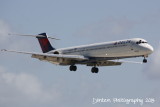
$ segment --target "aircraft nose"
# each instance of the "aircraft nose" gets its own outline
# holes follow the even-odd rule
[[[147,49],[149,53],[149,54],[153,53],[154,50],[152,46],[150,44],[149,46],[148,44]]]

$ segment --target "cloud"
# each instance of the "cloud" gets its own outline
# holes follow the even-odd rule
[[[5,69],[7,68],[3,67],[5,63],[8,63],[7,66],[9,65],[8,61],[13,60],[15,65],[18,64],[16,61],[17,58],[19,58],[19,56],[12,57],[8,59],[7,60],[9,54],[6,55],[8,56],[3,56],[6,54],[1,53],[0,60],[1,58],[0,67],[0,107],[11,107],[9,106],[16,107],[24,107],[33,106],[35,105],[40,107],[44,105],[49,105],[47,104],[53,105],[56,101],[58,102],[59,101],[60,93],[58,90],[54,85],[46,87],[42,83],[37,77],[32,74],[25,73],[25,70],[20,73],[15,72],[17,71],[11,70],[7,70]],[[1,49],[20,50],[24,50],[24,51],[28,49],[28,50],[34,48],[34,45],[28,42],[25,38],[21,37],[8,35],[8,33],[12,33],[13,32],[10,25],[6,22],[0,19],[0,51]]]
[[[2,20],[0,18],[0,43],[3,43],[7,41],[9,36],[8,37],[8,32],[9,34],[11,30],[8,24]]]
[[[88,37],[92,40],[98,40],[96,39],[100,40],[100,39],[104,40],[104,39],[108,40],[112,40],[123,39],[129,35],[130,31],[134,26],[134,21],[130,20],[129,20],[126,18],[117,18],[111,17],[109,18],[104,19],[106,20],[102,20],[96,23],[91,24],[85,27],[78,31],[77,31],[75,35],[79,36],[80,37]]]
[[[12,50],[33,50],[35,49],[35,46],[32,44],[28,42],[33,42],[31,41],[33,40],[29,41],[29,40],[27,41],[25,37],[24,37],[9,35],[7,34],[17,34],[20,32],[16,33],[14,32],[16,31],[12,31],[14,30],[10,28],[12,28],[8,23],[1,19],[0,20],[0,49],[4,49],[4,48]],[[33,39],[35,43],[37,43],[37,46],[39,46],[37,42],[34,40],[36,39]],[[24,48],[25,46],[25,49]]]
[[[151,98],[155,100],[155,102],[153,103],[144,104],[147,105],[143,107],[158,107],[160,104],[159,98],[160,94],[160,90],[159,92],[160,88],[160,87],[156,87],[158,88],[155,88],[153,92],[147,97],[150,98]]]
[[[38,105],[40,104],[53,103],[55,99],[58,99],[59,95],[57,91],[56,91],[52,88],[47,88],[49,89],[44,88],[39,80],[34,76],[30,74],[23,73],[17,74],[12,72],[6,72],[6,70],[2,67],[0,65],[0,106],[4,107],[17,106],[15,107],[23,106],[23,107],[28,105],[29,104],[35,105],[34,104]],[[39,104],[36,104],[37,102]]]
[[[152,56],[150,62],[146,65],[148,66],[145,66],[144,70],[144,74],[145,72],[147,76],[151,79],[160,79],[160,47],[159,47],[155,49],[155,51]]]
[[[151,55],[151,59],[145,67],[143,71],[148,78],[148,79],[152,80],[158,80],[158,81],[160,80],[160,47],[159,45],[156,49],[155,47],[155,50],[152,56]],[[160,104],[159,99],[160,93],[159,81],[158,83],[159,84],[157,84],[157,83],[157,81],[153,81],[155,82],[155,83],[153,83],[158,85],[155,85],[157,86],[153,89],[153,90],[148,96],[148,98],[153,98],[155,99],[155,103],[152,104],[152,103],[145,104],[144,107],[149,107],[153,106],[151,107],[156,107]]]
[[[149,101],[153,100],[151,101],[155,101],[151,103],[146,103],[142,106],[145,107],[158,107],[160,105],[159,96],[160,98],[160,93],[159,89],[160,91],[159,83],[158,81],[156,86],[158,86],[154,88],[152,92],[149,93],[146,97],[146,98],[150,98],[151,100]]]

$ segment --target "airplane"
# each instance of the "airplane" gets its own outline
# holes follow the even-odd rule
[[[77,66],[76,65],[80,64],[90,66],[92,66],[91,71],[93,73],[98,73],[99,71],[98,67],[101,66],[116,66],[126,62],[133,63],[142,63],[142,62],[124,61],[120,61],[120,59],[129,58],[139,57],[143,57],[144,59],[143,58],[143,63],[147,63],[147,59],[146,58],[154,51],[153,47],[149,44],[148,45],[147,41],[141,38],[137,38],[121,40],[114,41],[108,42],[98,43],[86,45],[72,47],[66,48],[57,49],[53,47],[50,43],[49,38],[53,39],[57,39],[56,38],[48,37],[46,33],[41,33],[37,35],[20,35],[23,36],[32,36],[37,38],[41,47],[43,53],[31,52],[16,51],[3,49],[3,50],[0,51],[14,52],[24,54],[30,54],[32,58],[36,58],[42,61],[46,61],[51,63],[65,66],[67,65],[71,66],[69,68],[70,71],[75,71],[77,70]]]

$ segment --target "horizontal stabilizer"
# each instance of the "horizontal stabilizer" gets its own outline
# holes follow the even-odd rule
[[[31,35],[19,34],[7,34],[10,35],[23,36],[29,36],[38,38],[39,37],[43,37],[41,38],[46,37],[46,36],[42,35]],[[50,39],[61,40],[53,37],[49,37],[47,36],[47,38]]]

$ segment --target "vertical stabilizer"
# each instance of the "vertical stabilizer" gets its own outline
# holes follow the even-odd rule
[[[43,53],[46,53],[52,50],[55,50],[55,48],[53,48],[49,41],[47,36],[46,33],[37,34],[40,35],[35,38],[37,38],[39,42]]]

